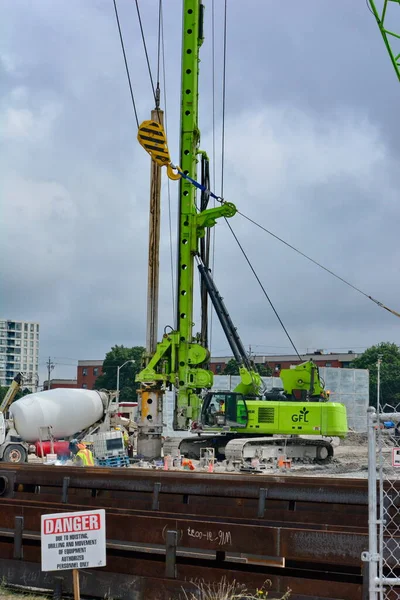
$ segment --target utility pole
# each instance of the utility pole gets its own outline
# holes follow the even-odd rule
[[[382,355],[380,354],[378,355],[377,368],[377,411],[379,415],[381,411],[381,405],[380,407],[381,402],[380,393],[380,374],[382,359]]]
[[[47,390],[50,390],[50,380],[51,372],[54,368],[55,367],[54,363],[52,363],[50,356],[47,362],[47,370],[48,374],[47,385]]]

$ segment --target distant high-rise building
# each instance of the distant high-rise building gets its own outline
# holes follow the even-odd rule
[[[6,319],[0,319],[0,386],[9,386],[17,373],[22,371],[26,377],[24,386],[32,391],[36,390],[38,383],[39,339],[39,323]]]

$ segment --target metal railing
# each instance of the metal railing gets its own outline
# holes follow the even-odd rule
[[[392,409],[388,411],[389,407],[383,407],[387,410],[378,412],[371,406],[368,410],[368,493],[369,515],[369,551],[362,554],[362,559],[369,563],[369,600],[400,600],[400,494],[399,490],[400,472],[400,435],[395,427],[386,427],[385,423],[389,426],[392,421],[394,425],[400,421],[400,411]]]

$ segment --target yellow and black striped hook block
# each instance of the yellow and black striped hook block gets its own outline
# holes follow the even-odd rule
[[[174,172],[174,168],[171,161],[165,132],[162,125],[152,120],[147,120],[141,124],[138,131],[137,138],[142,147],[149,153],[153,161],[157,163],[160,166],[167,166],[167,175],[172,180],[177,180],[181,178],[181,174],[179,172]]]

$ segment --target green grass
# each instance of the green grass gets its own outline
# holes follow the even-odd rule
[[[0,583],[0,600],[6,599],[13,600],[49,600],[52,596],[52,592],[48,592],[47,596],[45,591],[40,589],[28,588],[21,586],[7,584],[6,580],[4,578]]]
[[[258,588],[255,593],[249,591],[246,586],[235,581],[229,582],[224,576],[222,580],[216,583],[207,583],[203,581],[197,582],[191,582],[195,585],[196,590],[188,593],[183,591],[185,600],[267,600],[271,597],[269,590],[272,584],[271,580],[266,580],[261,588]],[[290,600],[291,590],[288,589],[285,593],[278,598],[275,596],[275,600]]]

